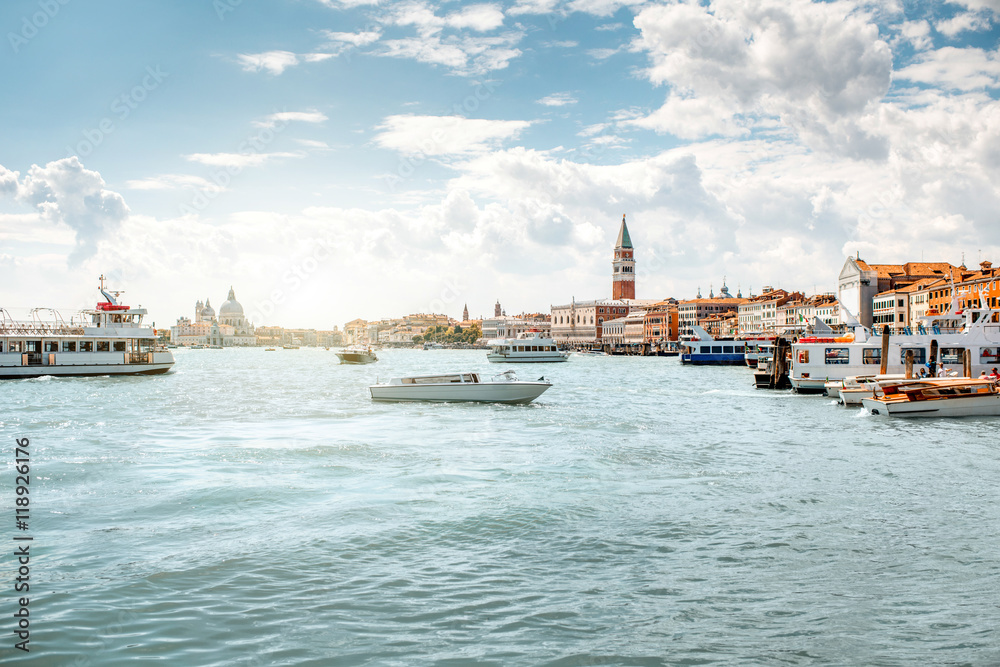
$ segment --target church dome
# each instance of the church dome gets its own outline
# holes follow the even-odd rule
[[[233,288],[231,286],[227,299],[220,307],[219,313],[220,317],[241,317],[245,314],[240,303],[236,300]]]
[[[211,319],[215,317],[215,311],[210,304],[210,300],[207,299],[204,307],[201,311],[201,315],[203,319]]]

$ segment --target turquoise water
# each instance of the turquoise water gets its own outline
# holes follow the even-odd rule
[[[756,390],[746,368],[682,368],[675,358],[574,357],[566,364],[516,367],[521,379],[550,378],[554,386],[531,406],[372,404],[365,387],[379,376],[448,370],[500,371],[479,351],[383,351],[373,366],[338,366],[332,350],[179,350],[174,373],[150,378],[41,379],[0,383],[5,464],[2,506],[13,507],[14,438],[31,437],[31,654],[13,650],[15,594],[5,582],[2,661],[42,665],[126,665],[145,659],[167,665],[627,665],[1000,664],[1000,437],[1000,419],[889,421],[837,406],[826,398]],[[3,579],[13,582],[13,549],[4,548]],[[10,546],[12,509],[3,531]]]

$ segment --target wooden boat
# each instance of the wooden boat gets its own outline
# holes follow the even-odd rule
[[[995,382],[988,379],[954,378],[932,378],[912,381],[908,383],[876,388],[872,398],[865,398],[862,402],[865,408],[875,415],[905,417],[1000,416],[1000,393]]]
[[[335,353],[342,364],[365,364],[377,362],[378,358],[370,347],[356,346],[351,346],[339,352]]]
[[[371,398],[378,401],[410,402],[414,401],[433,402],[473,402],[523,404],[530,403],[550,387],[551,383],[542,378],[537,381],[518,381],[512,370],[493,377],[490,381],[483,381],[478,373],[455,373],[412,376],[393,378],[386,383],[375,384],[369,387]]]

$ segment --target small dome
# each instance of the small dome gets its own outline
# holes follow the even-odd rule
[[[215,317],[215,311],[210,304],[210,300],[207,299],[204,307],[201,311],[201,316],[205,319],[210,319]]]
[[[234,292],[231,286],[227,300],[220,307],[219,313],[220,317],[241,317],[245,314],[240,303],[236,300]]]

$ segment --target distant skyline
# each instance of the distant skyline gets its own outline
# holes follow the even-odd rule
[[[938,2],[886,1],[626,2],[619,0],[532,0],[435,4],[416,0],[132,1],[14,0],[0,4],[0,60],[7,97],[0,109],[0,307],[91,306],[103,272],[162,327],[191,314],[195,299],[224,298],[231,284],[254,324],[329,329],[356,317],[376,319],[418,312],[489,315],[498,297],[508,312],[548,311],[550,305],[610,296],[612,250],[623,213],[635,247],[637,298],[692,297],[727,278],[731,292],[769,285],[810,293],[831,291],[848,254],[876,263],[1000,261],[1000,1]]]

